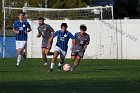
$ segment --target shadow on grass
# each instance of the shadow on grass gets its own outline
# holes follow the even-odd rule
[[[87,80],[57,80],[39,81],[29,81],[5,82],[1,82],[0,85],[0,93],[140,93],[140,81],[132,81],[108,80],[102,80],[104,81],[89,79]]]

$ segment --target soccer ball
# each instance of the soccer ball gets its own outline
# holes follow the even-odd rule
[[[63,69],[63,70],[67,72],[70,71],[71,67],[69,64],[64,64]]]

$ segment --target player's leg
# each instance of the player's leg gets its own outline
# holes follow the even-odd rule
[[[76,57],[75,55],[71,55],[71,60],[74,61]]]
[[[71,50],[71,59],[73,62],[76,58],[78,54],[77,49],[76,45],[75,47],[74,45]]]
[[[78,51],[77,53],[73,47],[72,49],[71,56],[71,60],[74,61],[75,61],[76,57],[77,59],[78,53]],[[72,68],[71,70],[73,70]],[[74,67],[74,66],[73,65],[73,67]]]
[[[27,57],[27,47],[26,44],[22,52],[22,56],[26,61]]]
[[[50,51],[50,49],[44,48],[44,51],[43,51],[45,55],[48,55]]]
[[[59,61],[58,66],[58,71],[61,71],[61,68],[64,62],[64,61],[66,54],[67,53],[63,54],[61,52]]]
[[[60,49],[60,59],[58,65],[58,71],[61,71],[61,68],[64,62],[64,60],[66,56],[66,54],[67,54],[64,50]]]
[[[75,50],[72,50],[71,55],[71,60],[74,61],[77,56],[78,52],[75,52]]]
[[[42,49],[42,56],[43,62],[45,67],[46,66],[48,61],[47,58],[48,52],[49,54],[50,49],[48,49],[46,48],[47,44],[47,40],[46,42],[43,38],[41,47]]]
[[[44,40],[42,40],[42,48],[44,48],[43,52],[44,52],[45,55],[54,55],[54,52],[50,52],[52,44],[49,49],[47,48],[48,44],[48,42]]]
[[[45,50],[47,49],[42,47],[42,57],[44,65],[45,66],[46,66],[48,61],[47,58],[45,51],[47,51]]]
[[[53,56],[50,68],[49,72],[52,72],[54,67],[54,65],[56,62],[56,60],[60,52],[60,48],[56,46],[54,50],[55,51]]]
[[[76,58],[76,59],[73,66],[72,65],[71,71],[72,71],[78,66],[81,59],[81,58],[78,54]]]
[[[16,49],[17,53],[17,62],[16,66],[18,67],[20,64],[22,56],[22,50],[23,49],[20,48]]]
[[[54,66],[56,62],[57,56],[58,58],[59,52],[57,51],[55,51],[53,56],[50,68],[49,72],[52,72],[54,68]]]
[[[78,66],[81,59],[81,57],[82,59],[84,55],[84,51],[82,51],[78,52],[78,53],[75,60],[74,64],[71,69],[72,72],[77,66]]]
[[[17,55],[17,62],[16,66],[19,66],[21,61],[22,56],[22,52],[26,44],[26,41],[16,41],[16,45]]]
[[[51,48],[49,49],[46,48],[44,52],[44,54],[49,55],[54,55],[54,52],[50,52]]]

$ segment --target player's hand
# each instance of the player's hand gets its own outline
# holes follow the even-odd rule
[[[36,37],[37,38],[39,38],[38,34]]]
[[[87,47],[87,45],[85,45],[84,48],[85,50]]]
[[[29,31],[26,30],[23,32],[27,33]]]
[[[30,32],[30,30],[26,30],[24,31],[25,33]]]
[[[16,35],[17,34],[21,33],[19,31],[15,31]]]
[[[36,37],[36,38],[40,38],[42,36],[38,34]]]
[[[50,49],[52,47],[48,44],[46,48],[46,49]]]

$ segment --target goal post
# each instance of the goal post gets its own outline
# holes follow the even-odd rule
[[[33,15],[32,14],[36,17],[37,14],[38,16],[38,14],[43,16],[51,20],[62,20],[66,19],[73,20],[93,20],[94,18],[105,19],[112,19],[114,18],[113,15],[114,17],[113,12],[113,6],[107,6],[101,7],[103,6],[99,6],[97,7],[93,7],[77,8],[65,9],[61,9],[45,8],[41,8],[27,7],[23,7],[23,11],[27,13],[25,14],[31,14],[27,17],[31,18],[29,17]]]
[[[85,24],[88,28],[87,34],[88,32],[91,36],[91,44],[85,54],[85,58],[111,58],[111,57],[115,58],[115,52],[114,45],[113,45],[115,42],[113,35],[114,37],[114,32],[106,32],[102,33],[102,29],[104,32],[104,29],[100,20],[108,20],[106,19],[112,20],[113,18],[113,7],[111,6],[106,6],[104,7],[101,6],[97,7],[92,7],[80,8],[62,9],[43,8],[26,7],[20,8],[5,7],[4,10],[5,10],[4,21],[4,31],[3,38],[4,38],[9,35],[14,36],[11,32],[7,33],[8,31],[7,27],[10,26],[12,26],[13,21],[16,19],[17,15],[18,12],[21,11],[26,12],[26,14],[27,18],[31,25],[33,30],[32,32],[28,33],[28,38],[27,49],[28,53],[27,53],[29,58],[40,57],[41,57],[40,50],[41,39],[37,39],[36,37],[37,33],[37,25],[38,27],[37,21],[36,21],[39,16],[41,16],[45,17],[46,21],[45,22],[51,25],[55,30],[55,31],[59,29],[62,22],[64,22],[68,23],[68,30],[72,32],[72,34],[79,31],[79,28],[80,24]],[[5,52],[6,48],[4,44],[3,49],[3,57],[5,57]],[[88,54],[88,52],[90,52],[92,51],[95,53]],[[2,41],[6,44],[7,41],[5,40]],[[108,40],[108,39],[111,41],[107,42],[104,40]],[[110,51],[105,53],[104,52],[105,50]],[[71,54],[68,54],[68,58],[70,55]],[[9,23],[9,20],[13,20],[11,21]],[[105,46],[102,45],[103,42]],[[112,35],[112,37],[110,36],[107,35]],[[113,39],[112,42],[110,39]],[[107,38],[103,38],[105,37],[109,37]]]

